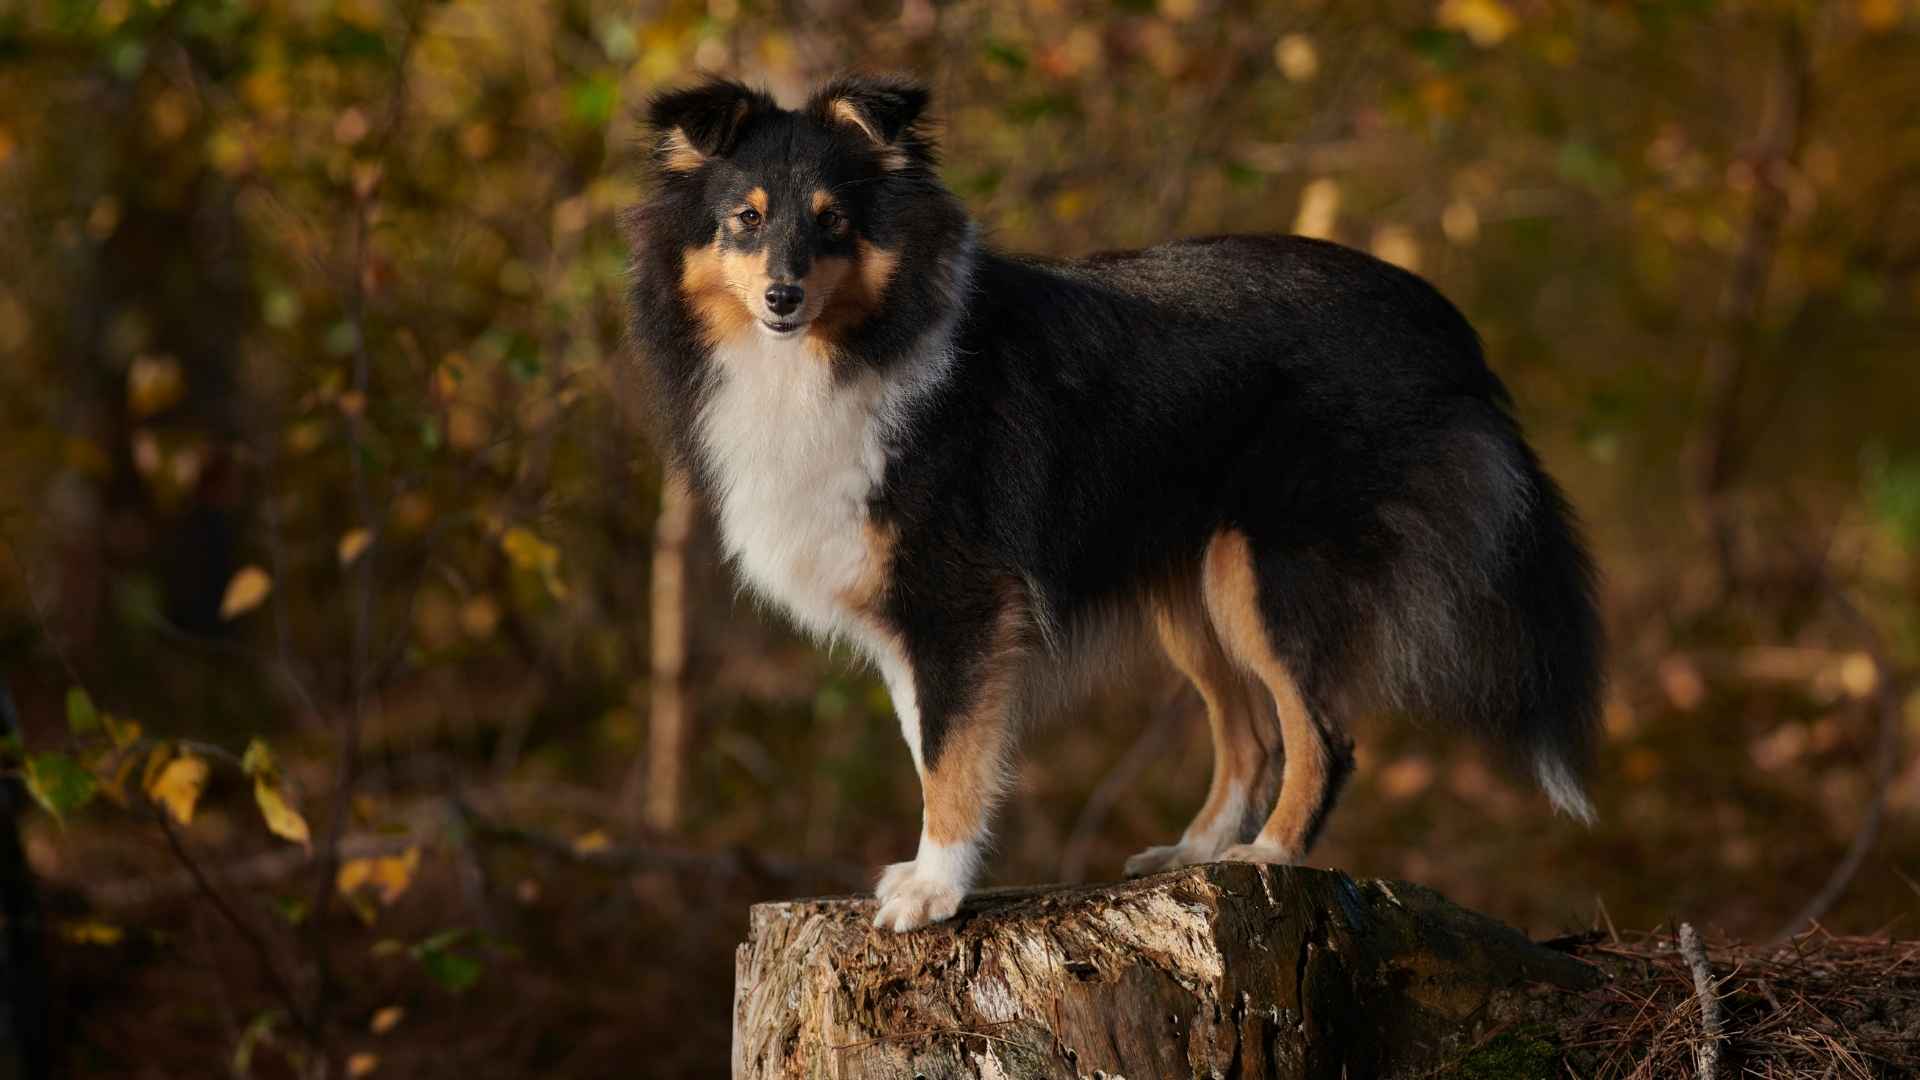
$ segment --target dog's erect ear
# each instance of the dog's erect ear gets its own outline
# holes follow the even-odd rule
[[[755,116],[776,107],[770,97],[733,80],[715,78],[695,87],[662,93],[651,99],[647,119],[654,135],[654,158],[659,167],[670,174],[694,172],[712,158],[728,156],[735,147],[742,131]]]
[[[930,161],[931,144],[919,124],[931,96],[927,88],[906,77],[881,75],[851,75],[834,80],[816,92],[808,102],[807,113],[828,125],[851,125],[879,147],[887,148],[890,167],[902,167],[910,160]]]

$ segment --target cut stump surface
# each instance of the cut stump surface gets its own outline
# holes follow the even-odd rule
[[[1213,863],[1112,885],[988,891],[969,898],[953,920],[905,935],[875,930],[871,898],[836,898],[761,904],[752,909],[749,936],[737,954],[732,1069],[737,1080],[748,1078],[1103,1078],[1137,1080],[1165,1077],[1320,1078],[1423,1075],[1497,1030],[1549,1014],[1558,991],[1590,989],[1602,979],[1597,970],[1415,884],[1355,880],[1335,871]]]

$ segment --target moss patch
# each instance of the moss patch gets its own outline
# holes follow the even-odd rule
[[[1561,1075],[1561,1052],[1549,1029],[1533,1028],[1505,1033],[1466,1054],[1440,1074],[1455,1080],[1537,1080]]]

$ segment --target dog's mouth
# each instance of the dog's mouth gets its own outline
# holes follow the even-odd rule
[[[772,320],[764,318],[760,320],[763,330],[776,337],[787,337],[798,333],[806,327],[807,322],[798,320]]]

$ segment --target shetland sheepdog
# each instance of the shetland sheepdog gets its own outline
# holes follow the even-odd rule
[[[1128,859],[1129,875],[1220,859],[1293,864],[1307,855],[1352,767],[1349,720],[1371,712],[1457,722],[1477,734],[1574,818],[1593,816],[1581,779],[1592,753],[1603,676],[1593,571],[1566,501],[1520,433],[1506,392],[1464,316],[1417,275],[1337,244],[1283,235],[1222,235],[1065,260],[995,251],[938,175],[924,87],[897,77],[850,76],[828,83],[794,110],[737,81],[715,80],[657,96],[649,105],[650,198],[630,212],[632,344],[667,446],[715,514],[725,552],[749,588],[815,636],[848,644],[883,676],[923,790],[923,824],[916,856],[879,876],[875,924],[903,932],[951,917],[977,876],[1023,722],[1055,710],[1155,642],[1203,698],[1214,747],[1211,788],[1181,838]]]

